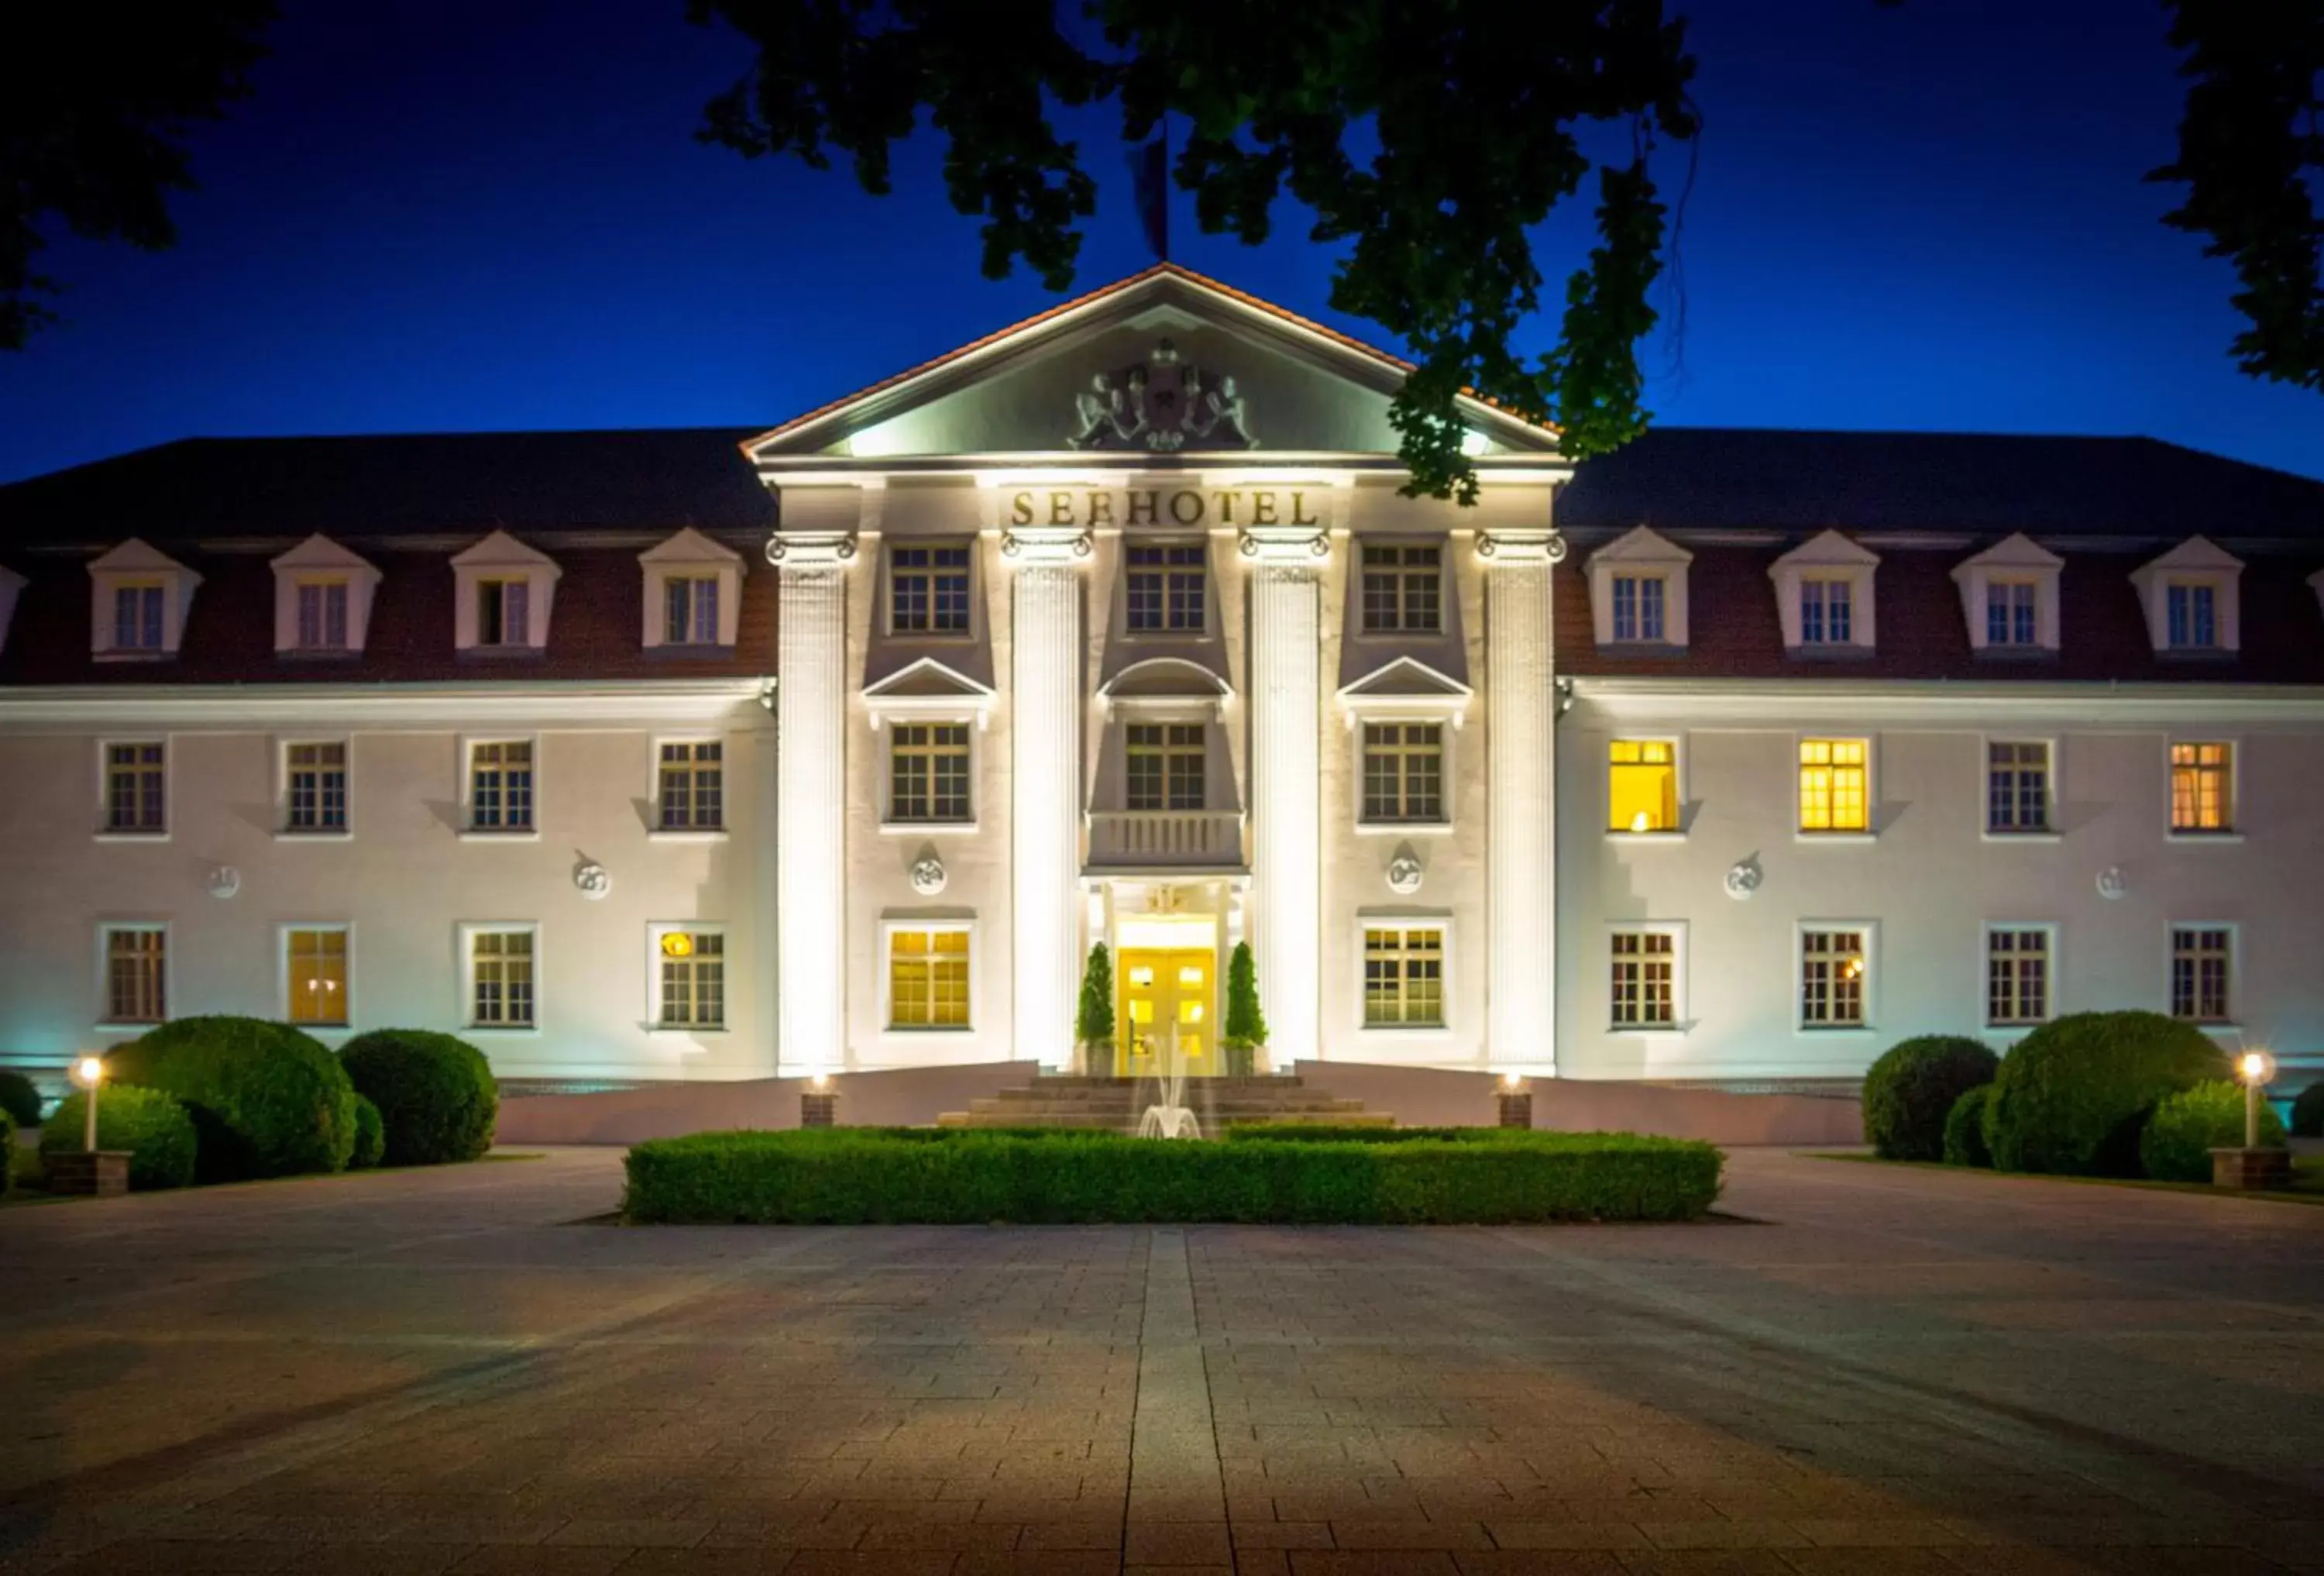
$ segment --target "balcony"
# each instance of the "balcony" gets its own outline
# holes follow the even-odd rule
[[[1106,810],[1089,813],[1089,849],[1086,864],[1090,870],[1197,869],[1240,871],[1244,867],[1241,834],[1243,815],[1239,811],[1204,811]]]

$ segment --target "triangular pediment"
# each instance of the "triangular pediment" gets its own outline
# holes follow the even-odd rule
[[[2244,562],[2198,533],[2142,567],[2137,574],[2151,575],[2159,571],[2241,570]]]
[[[952,456],[1089,456],[1109,464],[1183,460],[1244,453],[1394,456],[1401,440],[1388,420],[1388,405],[1410,364],[1326,327],[1175,265],[1163,264],[1052,309],[786,423],[744,446],[761,465],[798,458],[874,463]],[[1557,435],[1480,401],[1462,402],[1480,455],[1554,455]]]
[[[1827,530],[1778,558],[1770,567],[1771,575],[1785,570],[1821,568],[1848,568],[1875,567],[1879,563],[1878,556],[1836,530]]]
[[[921,658],[862,689],[865,699],[947,699],[990,701],[997,692],[991,687],[933,658]]]
[[[1409,657],[1398,657],[1341,688],[1339,696],[1342,700],[1389,699],[1467,699],[1473,693],[1469,687],[1423,662]]]
[[[449,560],[456,569],[540,568],[557,574],[558,566],[548,555],[525,544],[503,529],[494,530]]]
[[[359,555],[318,532],[309,537],[291,548],[270,560],[271,567],[277,571],[319,570],[341,570],[378,575],[376,567]]]
[[[2014,533],[1956,566],[1951,574],[1957,580],[1976,570],[2051,572],[2062,568],[2063,560],[2021,532]]]
[[[1692,554],[1646,525],[1638,525],[1591,555],[1590,566],[1624,564],[1683,566],[1692,563]]]
[[[186,566],[138,538],[131,538],[92,560],[88,566],[90,573],[155,573],[192,574]]]
[[[687,526],[639,555],[639,561],[644,565],[732,566],[748,568],[741,554]]]

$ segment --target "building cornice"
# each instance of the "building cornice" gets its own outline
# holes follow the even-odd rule
[[[74,732],[138,725],[257,732],[285,726],[413,727],[568,723],[595,726],[668,727],[754,715],[774,690],[772,676],[712,679],[500,683],[480,681],[395,684],[61,686],[0,690],[0,727]]]
[[[1738,680],[1574,677],[1566,678],[1573,705],[1613,721],[1685,721],[1698,728],[1784,723],[1802,719],[1847,719],[1860,725],[1907,722],[1975,727],[1993,719],[2044,718],[2103,724],[2324,721],[2324,687],[2219,684],[2001,683],[1899,680]]]

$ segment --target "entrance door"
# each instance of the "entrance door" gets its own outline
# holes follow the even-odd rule
[[[1116,1074],[1124,1076],[1167,1076],[1176,1069],[1195,1076],[1219,1072],[1214,1053],[1214,954],[1206,949],[1126,949],[1121,955],[1120,1033],[1117,1037]]]

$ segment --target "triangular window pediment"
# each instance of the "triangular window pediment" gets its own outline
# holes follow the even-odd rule
[[[1692,554],[1644,524],[1635,527],[1618,539],[1599,548],[1588,561],[1594,570],[1599,565],[1681,566],[1691,564]]]
[[[1342,687],[1339,694],[1342,700],[1386,698],[1427,698],[1467,700],[1473,693],[1470,687],[1425,663],[1410,657],[1399,657]]]
[[[294,547],[270,560],[271,567],[279,573],[287,570],[327,570],[341,569],[377,573],[375,567],[361,556],[322,534],[318,533],[309,536]]]
[[[1770,574],[1789,570],[1831,568],[1873,567],[1879,563],[1879,557],[1835,529],[1825,530],[1775,560]]]
[[[1964,560],[1951,571],[1957,581],[1974,570],[2016,570],[2056,572],[2062,567],[2064,559],[2039,545],[2023,532],[2015,533]]]
[[[715,565],[747,571],[747,564],[740,553],[688,526],[638,555],[640,563],[650,566],[691,567]]]
[[[973,720],[981,730],[987,726],[997,693],[994,688],[933,658],[921,658],[863,688],[862,696],[874,729],[895,719]]]
[[[538,568],[555,576],[560,572],[553,558],[520,540],[504,530],[496,530],[449,559],[455,570],[482,570],[509,568]]]

